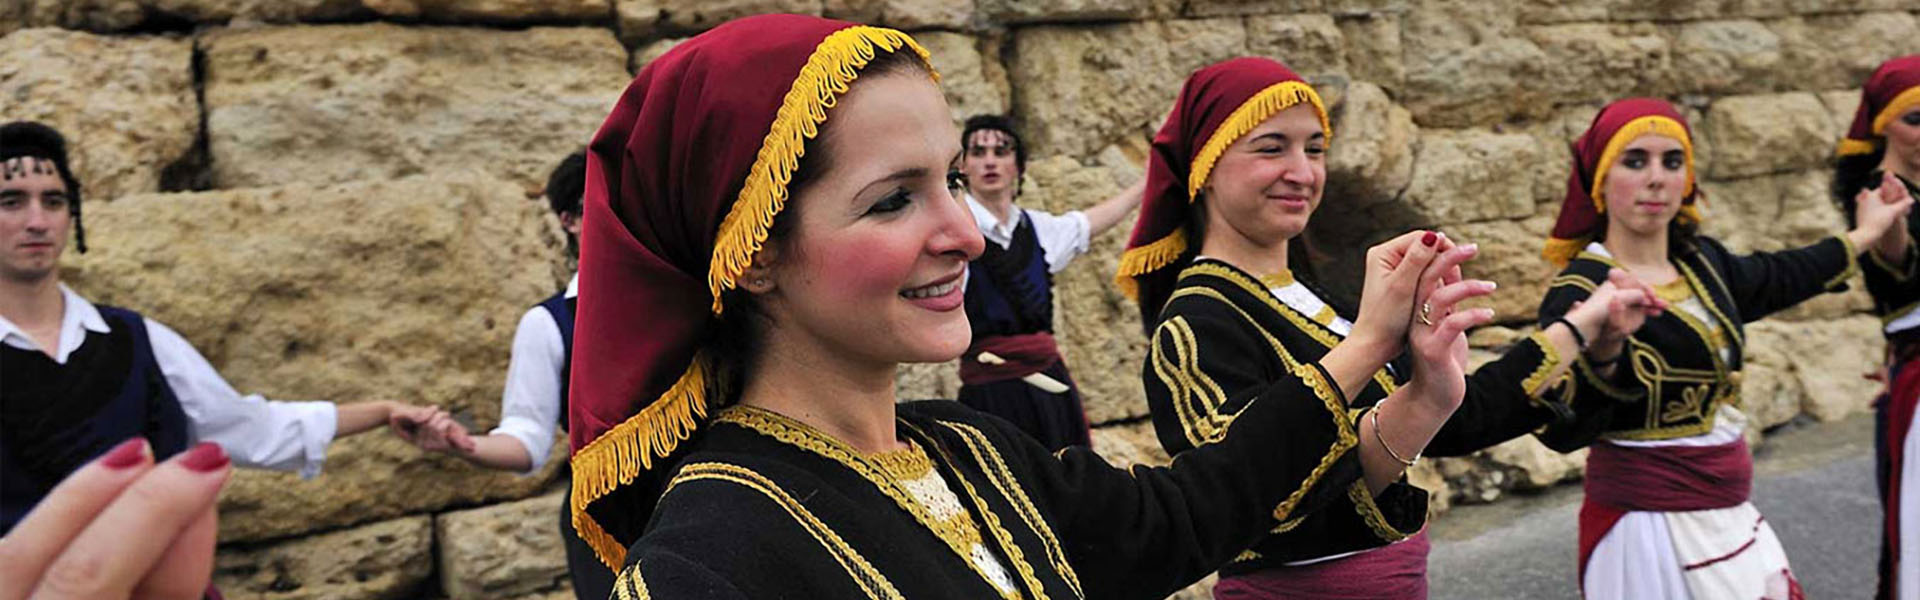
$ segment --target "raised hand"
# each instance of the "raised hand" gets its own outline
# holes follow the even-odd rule
[[[146,439],[134,437],[68,476],[0,541],[0,600],[32,598],[146,598],[186,600],[200,598],[206,592],[212,569],[217,525],[215,501],[230,472],[230,459],[218,445],[206,441],[156,466]]]
[[[1862,190],[1855,198],[1855,227],[1847,235],[1856,248],[1877,248],[1885,237],[1895,230],[1895,225],[1903,224],[1915,201],[1909,194],[1903,182],[1890,172],[1885,173],[1877,190]],[[1905,231],[1902,227],[1899,232],[1896,239],[1904,239]]]
[[[1467,355],[1466,330],[1491,322],[1494,315],[1491,309],[1454,310],[1458,303],[1470,298],[1486,296],[1497,288],[1493,282],[1461,278],[1460,265],[1478,254],[1476,245],[1464,245],[1443,253],[1422,272],[1408,336],[1414,379],[1409,385],[1420,392],[1414,396],[1415,402],[1438,414],[1450,414],[1464,398]]]
[[[1377,349],[1381,364],[1398,354],[1404,346],[1412,311],[1423,273],[1437,256],[1455,247],[1444,235],[1430,231],[1412,231],[1370,248],[1367,253],[1360,308],[1350,340],[1366,347]]]
[[[1647,319],[1658,316],[1668,308],[1668,303],[1660,299],[1649,286],[1623,269],[1609,270],[1608,282],[1598,287],[1587,300],[1575,305],[1567,314],[1569,321],[1583,324],[1587,331],[1596,331],[1590,324],[1598,326],[1598,332],[1589,343],[1585,353],[1590,357],[1602,360],[1610,360],[1624,350],[1625,340],[1643,326]]]

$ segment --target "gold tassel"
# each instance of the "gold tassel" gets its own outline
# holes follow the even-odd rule
[[[587,513],[587,506],[623,485],[630,483],[643,472],[652,468],[654,460],[671,454],[681,441],[688,439],[707,413],[709,363],[705,354],[696,356],[682,376],[657,400],[601,435],[572,455],[571,521],[580,537],[590,545],[604,564],[617,571],[625,561],[626,547],[616,540]]]
[[[1188,249],[1185,229],[1176,229],[1169,235],[1145,245],[1129,249],[1123,252],[1115,279],[1116,284],[1129,299],[1138,300],[1138,286],[1134,278],[1168,266],[1178,259]]]
[[[1542,256],[1556,267],[1563,268],[1582,250],[1586,247],[1588,240],[1582,239],[1549,238],[1543,248]]]
[[[737,280],[763,246],[776,215],[784,208],[793,174],[805,152],[805,142],[817,136],[828,109],[836,104],[838,96],[846,92],[862,68],[882,50],[892,52],[904,47],[913,49],[933,74],[929,53],[905,33],[890,29],[856,25],[832,33],[817,46],[793,82],[750,169],[738,197],[720,225],[710,265],[708,280],[713,300],[712,313],[722,313],[721,294],[737,286]]]
[[[1333,136],[1327,112],[1319,95],[1310,85],[1300,81],[1285,81],[1268,87],[1240,105],[1217,128],[1193,159],[1188,185],[1188,201],[1193,201],[1210,174],[1211,169],[1228,146],[1250,132],[1261,123],[1282,110],[1306,101],[1314,106],[1325,136],[1330,143]]]

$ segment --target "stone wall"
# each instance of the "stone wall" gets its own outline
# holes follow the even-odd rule
[[[1435,227],[1485,248],[1472,273],[1504,284],[1491,302],[1503,322],[1473,335],[1482,360],[1523,333],[1551,270],[1536,255],[1567,181],[1567,145],[1606,100],[1635,94],[1672,98],[1694,120],[1710,233],[1745,251],[1806,244],[1841,227],[1825,193],[1828,155],[1857,101],[1856,85],[1883,58],[1920,51],[1920,5],[1911,0],[1657,2],[1650,0],[969,0],[21,0],[0,5],[0,117],[46,120],[70,134],[88,191],[93,253],[68,256],[67,280],[88,296],[137,308],[183,332],[239,389],[281,399],[394,399],[443,405],[481,429],[495,424],[509,337],[520,312],[564,283],[570,267],[538,191],[548,167],[588,138],[633,71],[686,37],[738,15],[777,11],[819,14],[909,28],[933,52],[956,115],[1011,111],[1035,149],[1022,202],[1057,212],[1087,205],[1140,178],[1147,142],[1190,70],[1238,54],[1279,57],[1310,78],[1333,103],[1335,131],[1328,196],[1312,232],[1332,262],[1326,272],[1347,273],[1361,246],[1412,227]],[[223,495],[218,581],[234,598],[562,597],[553,468],[531,478],[482,472],[373,433],[336,443],[320,479],[244,471]],[[1876,385],[1859,377],[1881,352],[1865,297],[1856,288],[1754,326],[1743,401],[1761,425],[1842,418],[1865,409]],[[1098,449],[1118,462],[1160,462],[1137,378],[1144,343],[1134,311],[1109,283],[1125,228],[1096,238],[1093,252],[1059,275],[1059,334],[1087,397]],[[1468,457],[1430,461],[1414,474],[1443,507],[1578,480],[1582,462],[1523,439]],[[919,365],[903,371],[903,397],[952,396],[953,365]]]

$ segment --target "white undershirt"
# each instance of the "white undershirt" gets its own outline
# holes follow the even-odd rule
[[[337,428],[336,406],[329,401],[297,402],[271,401],[257,394],[240,395],[185,338],[156,320],[143,318],[154,358],[187,418],[192,442],[209,441],[219,444],[238,466],[299,472],[302,477],[311,478],[319,473]],[[86,332],[109,333],[112,328],[93,304],[62,284],[60,288],[65,304],[54,361],[63,365],[87,340]],[[20,350],[41,352],[41,346],[5,317],[0,317],[0,342]]]
[[[541,471],[555,442],[560,414],[562,375],[566,367],[567,354],[564,340],[558,324],[549,311],[535,305],[523,315],[516,330],[506,379],[502,394],[501,422],[490,434],[507,435],[521,442],[529,457],[529,468],[521,474],[528,475]],[[578,278],[576,273],[563,293],[565,298],[577,298]]]
[[[985,239],[1005,249],[1010,246],[1013,233],[1019,223],[1019,215],[1023,213],[1032,221],[1036,238],[1051,272],[1056,273],[1062,270],[1075,258],[1088,250],[1091,229],[1089,220],[1082,211],[1072,211],[1062,215],[1058,215],[1015,207],[1015,212],[1007,222],[1002,222],[987,207],[969,194],[966,201]]]

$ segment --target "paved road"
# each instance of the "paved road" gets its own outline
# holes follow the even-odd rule
[[[1810,598],[1827,599],[1871,598],[1875,579],[1879,510],[1872,478],[1871,415],[1864,415],[1833,423],[1791,425],[1767,439],[1757,456],[1754,501],[1776,530]],[[1575,584],[1576,514],[1581,496],[1578,486],[1564,486],[1545,493],[1505,499],[1492,505],[1458,507],[1431,526],[1435,542],[1430,561],[1430,596],[1437,600],[1526,599],[1580,598]]]

